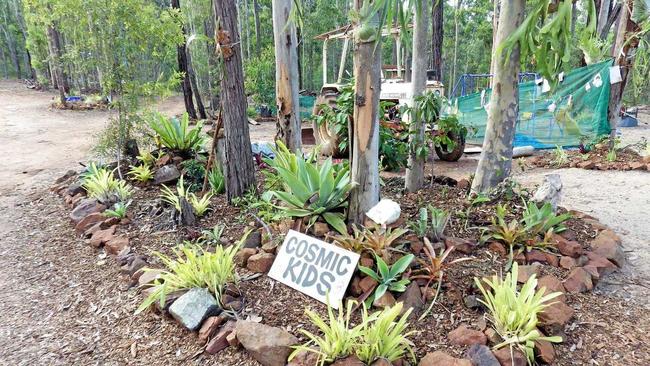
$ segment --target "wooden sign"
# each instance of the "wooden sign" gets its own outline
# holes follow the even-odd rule
[[[290,229],[268,274],[272,278],[324,303],[328,302],[333,308],[338,309],[339,302],[343,299],[344,295],[355,269],[360,256],[355,253],[295,231]]]

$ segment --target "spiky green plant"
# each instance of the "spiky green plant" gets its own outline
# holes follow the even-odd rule
[[[553,158],[552,162],[553,166],[557,167],[561,167],[565,165],[569,162],[569,158],[567,154],[561,146],[557,145],[556,148],[553,153],[554,158]]]
[[[212,192],[217,195],[225,192],[225,178],[219,167],[215,165],[210,170],[208,174],[208,181],[210,185]]]
[[[112,209],[108,209],[103,212],[103,215],[110,218],[111,217],[115,217],[121,219],[125,218],[127,214],[127,210],[132,201],[128,201],[127,203],[121,202],[119,202],[115,203]]]
[[[144,164],[139,166],[130,166],[130,170],[127,174],[137,181],[143,183],[153,179],[154,175],[152,171],[148,165]]]
[[[563,223],[572,217],[571,215],[567,213],[558,215],[554,214],[551,204],[547,202],[543,204],[541,208],[535,202],[529,201],[526,206],[526,209],[523,215],[522,220],[525,230],[534,235],[545,235],[550,230],[556,233],[559,233],[565,231],[566,227]]]
[[[415,331],[405,332],[408,325],[407,320],[413,309],[409,309],[400,317],[403,306],[403,302],[399,302],[394,305],[372,314],[368,314],[366,307],[363,308],[359,342],[356,348],[356,355],[360,360],[369,365],[380,359],[384,359],[392,362],[405,356],[410,355],[413,362],[415,362],[415,355],[413,351],[413,343],[407,338],[415,333]]]
[[[558,297],[562,293],[556,292],[545,295],[546,288],[542,288],[536,291],[537,281],[534,273],[519,290],[517,289],[518,267],[517,263],[513,263],[512,271],[506,275],[505,279],[495,275],[491,280],[473,278],[483,297],[480,301],[485,305],[489,312],[488,318],[493,325],[495,330],[504,341],[494,347],[498,349],[507,346],[519,348],[526,356],[530,365],[534,362],[534,341],[543,340],[556,343],[563,341],[561,337],[544,337],[537,328],[538,322],[538,314],[553,303],[549,301]],[[484,288],[483,281],[489,288]]]
[[[197,197],[194,193],[190,193],[188,197],[188,201],[191,205],[193,209],[195,214],[200,217],[204,215],[208,211],[210,203],[210,199],[214,196],[212,192],[208,192],[201,197]]]
[[[184,113],[180,120],[173,118],[169,118],[159,113],[152,115],[148,125],[156,132],[159,143],[173,151],[185,153],[199,150],[203,144],[204,140],[201,134],[202,126],[200,122],[192,129],[189,128],[189,117],[187,113]]]
[[[432,239],[435,241],[441,241],[444,237],[444,231],[448,222],[450,217],[449,213],[445,210],[430,206],[429,208],[431,219],[431,225]]]
[[[407,286],[411,281],[407,278],[400,279],[402,274],[408,267],[415,257],[413,254],[406,255],[397,260],[391,267],[378,255],[376,253],[375,256],[378,271],[376,272],[370,268],[360,265],[359,269],[361,272],[375,280],[378,284],[372,296],[367,299],[369,304],[383,296],[387,291],[400,292],[404,292]]]
[[[113,172],[99,167],[92,162],[88,167],[87,172],[82,175],[82,185],[90,198],[94,198],[103,203],[111,203],[121,201],[123,202],[128,200],[131,196],[133,192],[131,187],[124,181],[115,178]]]

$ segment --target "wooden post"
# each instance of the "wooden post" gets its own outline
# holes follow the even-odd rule
[[[352,148],[351,171],[351,179],[356,185],[351,192],[349,201],[348,220],[352,223],[363,224],[365,217],[365,213],[379,201],[379,168],[378,155],[379,133],[379,119],[378,112],[381,83],[381,50],[376,47],[378,40],[375,39],[377,32],[371,35],[365,34],[360,34],[359,30],[363,27],[373,26],[378,27],[377,14],[372,14],[366,19],[361,19],[359,23],[355,25],[354,52],[354,74],[355,78],[354,93],[354,113],[349,130]],[[355,9],[358,10],[363,6],[364,0],[355,0]]]
[[[505,58],[506,53],[502,52],[495,55],[497,61],[495,65],[494,85],[488,109],[488,118],[481,156],[472,185],[472,193],[486,192],[508,177],[511,171],[514,134],[519,109],[518,102],[518,75],[520,67],[520,52],[518,44],[513,50],[510,59]],[[496,44],[500,44],[519,27],[524,18],[525,0],[502,1],[498,28],[495,40]]]
[[[275,139],[281,141],[293,152],[301,150],[301,123],[299,113],[299,86],[297,40],[296,28],[294,22],[289,20],[294,0],[272,0],[272,11],[273,21],[276,71],[275,75],[276,83],[277,129]]]

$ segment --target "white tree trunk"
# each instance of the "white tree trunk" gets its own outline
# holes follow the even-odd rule
[[[495,66],[494,85],[489,105],[487,126],[481,155],[472,186],[472,192],[486,192],[509,176],[511,170],[513,143],[518,112],[518,74],[520,66],[520,55],[518,44],[513,51],[509,60],[505,60],[505,51],[494,55],[497,59]],[[496,44],[500,44],[519,27],[524,18],[525,0],[502,1],[496,40]]]
[[[420,1],[414,15],[413,42],[413,53],[412,78],[411,85],[413,98],[422,95],[426,88],[427,72],[427,45],[428,13],[424,1]],[[408,166],[406,171],[405,186],[409,192],[414,192],[420,189],[424,183],[424,169],[426,160],[426,156],[418,156],[416,151],[418,147],[424,144],[425,130],[425,121],[412,119],[410,123]]]
[[[299,87],[297,41],[296,28],[294,22],[289,20],[294,0],[273,0],[272,5],[276,70],[276,94],[277,116],[277,129],[276,140],[280,140],[292,151],[301,150],[301,126],[299,114]]]

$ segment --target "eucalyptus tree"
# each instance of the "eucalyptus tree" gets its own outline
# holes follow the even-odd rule
[[[226,184],[226,193],[229,201],[244,194],[254,188],[255,178],[255,168],[252,155],[248,122],[246,112],[246,95],[244,91],[244,79],[242,65],[242,52],[238,27],[237,5],[234,0],[221,0],[213,2],[216,28],[216,40],[220,54],[222,76],[221,77],[221,102],[223,125],[225,136],[224,163],[224,173]]]

